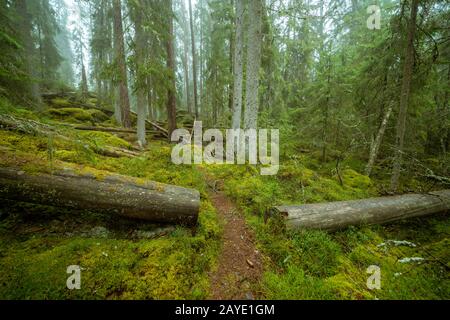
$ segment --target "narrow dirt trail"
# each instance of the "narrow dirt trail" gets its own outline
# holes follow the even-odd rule
[[[233,203],[226,196],[223,192],[211,189],[209,194],[212,201],[223,224],[223,243],[222,250],[219,256],[217,270],[210,273],[211,291],[209,299],[220,300],[247,300],[258,299],[260,295],[257,291],[263,272],[263,266],[261,253],[257,250],[254,239],[254,235],[251,229],[247,226],[244,218]]]

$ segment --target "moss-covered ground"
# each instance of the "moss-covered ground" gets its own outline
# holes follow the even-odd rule
[[[351,227],[345,230],[332,233],[322,231],[286,230],[281,222],[274,219],[265,220],[267,211],[272,205],[294,203],[298,204],[356,199],[379,195],[376,183],[367,177],[360,174],[344,163],[341,170],[342,186],[336,172],[331,171],[333,164],[320,165],[318,161],[312,157],[305,155],[282,162],[278,176],[273,177],[261,176],[257,168],[249,166],[207,166],[208,170],[222,182],[224,191],[240,206],[257,237],[259,247],[267,258],[264,277],[260,289],[263,296],[269,299],[450,299],[450,239],[450,220],[448,215],[429,217],[402,221],[382,226],[373,226]],[[371,274],[366,271],[372,265],[379,266],[381,273],[381,289],[368,289],[367,281]],[[416,262],[403,262],[402,258],[419,257],[424,259]]]
[[[93,151],[97,148],[113,147],[130,148],[131,143],[109,133],[81,131],[74,130],[70,127],[59,125],[65,119],[49,117],[45,114],[38,117],[24,110],[11,108],[7,105],[2,105],[3,113],[26,119],[38,120],[58,128],[58,134],[47,135],[0,130],[0,166],[14,166],[30,173],[48,172],[59,169],[70,168],[83,173],[93,173],[97,178],[112,173],[199,189],[202,199],[198,226],[195,233],[191,229],[156,225],[88,212],[77,212],[48,207],[2,201],[0,212],[0,298],[5,299],[200,299],[208,297],[209,287],[208,273],[214,266],[220,245],[220,229],[215,211],[208,198],[205,184],[200,173],[193,167],[177,167],[170,162],[170,146],[164,142],[152,142],[142,156],[131,158],[127,157],[113,158],[102,156]],[[79,265],[82,269],[82,281],[81,290],[68,290],[66,286],[68,276],[66,272],[68,265]]]
[[[217,184],[239,206],[256,235],[258,247],[265,257],[264,275],[259,289],[263,297],[271,299],[450,299],[449,269],[450,265],[450,218],[446,215],[403,221],[382,226],[353,227],[334,233],[318,231],[286,231],[277,219],[263,219],[270,206],[283,203],[309,203],[363,198],[378,195],[383,180],[372,180],[361,174],[363,163],[353,159],[344,161],[337,173],[334,162],[322,163],[311,152],[284,158],[278,175],[273,177],[260,176],[258,168],[250,166],[205,166],[200,169],[194,166],[176,166],[170,162],[171,145],[150,139],[150,146],[137,157],[112,158],[101,155],[96,150],[109,147],[131,149],[133,141],[110,133],[78,131],[68,124],[97,122],[103,126],[112,123],[111,119],[62,99],[45,112],[34,113],[0,100],[0,113],[49,125],[56,129],[55,134],[42,134],[25,130],[0,130],[0,166],[14,166],[31,173],[45,172],[65,168],[91,173],[98,177],[113,173],[198,189],[202,195],[199,225],[195,233],[186,228],[157,225],[88,212],[77,212],[48,207],[2,201],[0,212],[0,299],[203,299],[210,291],[208,273],[214,269],[221,246],[221,228],[214,208],[209,200],[203,175],[205,170],[217,180]],[[67,290],[68,265],[82,266],[82,290]],[[369,290],[366,284],[370,264],[381,267],[381,290]],[[422,257],[418,262],[401,260],[409,257]],[[399,244],[388,240],[407,241]]]

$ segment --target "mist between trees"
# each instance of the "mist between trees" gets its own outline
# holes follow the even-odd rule
[[[314,149],[320,152],[321,161],[337,160],[356,155],[366,161],[365,173],[370,176],[376,166],[391,175],[390,190],[397,191],[401,177],[420,168],[421,174],[442,177],[448,174],[448,152],[450,141],[449,86],[450,82],[449,5],[447,1],[321,1],[265,0],[39,0],[3,0],[0,6],[1,22],[0,93],[14,100],[30,102],[36,110],[44,109],[41,94],[75,92],[83,102],[96,96],[96,105],[113,111],[116,122],[127,129],[133,126],[131,112],[137,113],[136,129],[140,146],[147,144],[145,131],[151,121],[164,123],[169,135],[180,125],[180,117],[192,124],[195,118],[211,128],[255,129],[260,127],[280,129],[282,155],[302,149]],[[422,162],[433,157],[432,167]]]

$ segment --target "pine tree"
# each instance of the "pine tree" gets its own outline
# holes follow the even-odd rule
[[[123,30],[122,13],[121,0],[113,0],[114,24],[114,39],[115,61],[117,69],[117,78],[118,102],[117,100],[118,106],[116,113],[120,112],[120,118],[122,125],[126,128],[130,128],[131,126],[130,105],[128,89],[128,84],[127,67],[125,58],[124,37]]]

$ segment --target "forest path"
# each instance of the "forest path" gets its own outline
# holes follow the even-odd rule
[[[211,290],[209,299],[218,300],[249,300],[258,299],[260,295],[257,291],[262,277],[263,270],[262,255],[256,248],[253,231],[247,225],[245,219],[230,199],[221,191],[216,189],[215,184],[211,178],[203,171],[209,186],[215,185],[209,188],[209,194],[212,202],[216,209],[222,224],[223,224],[222,247],[218,260],[217,270],[211,272],[210,275]]]

